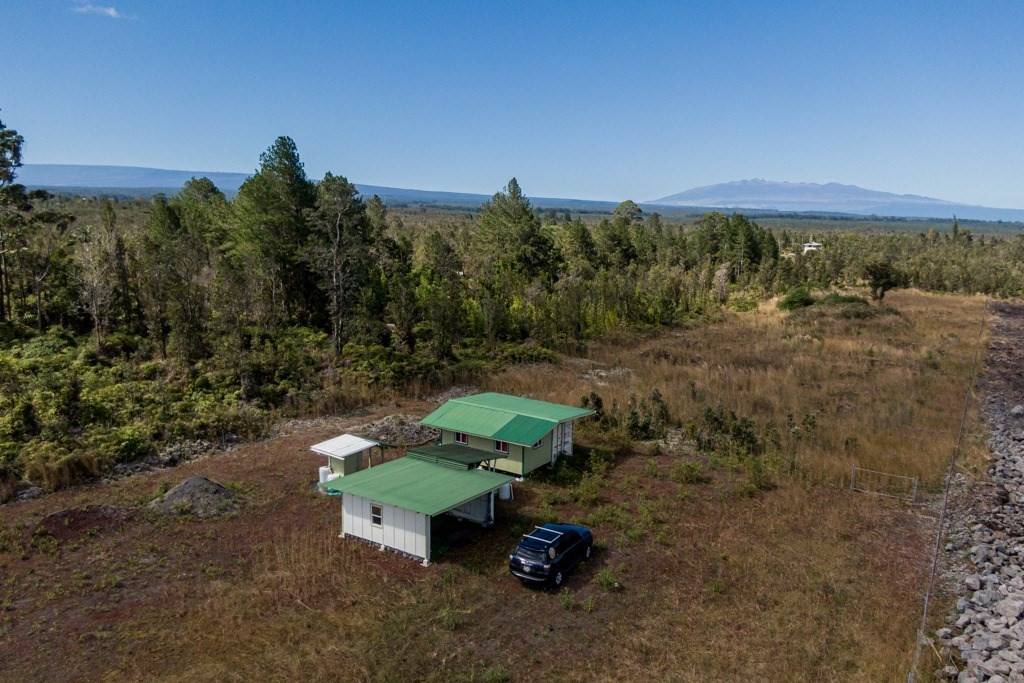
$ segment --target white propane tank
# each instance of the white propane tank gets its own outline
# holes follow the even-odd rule
[[[320,466],[319,469],[319,483],[323,484],[329,481],[331,477],[331,470],[330,466]]]
[[[511,482],[501,485],[499,492],[499,499],[507,501],[512,499],[512,489]]]

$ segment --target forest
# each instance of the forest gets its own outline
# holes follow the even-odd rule
[[[947,231],[876,234],[840,230],[818,235],[823,249],[803,255],[800,244],[813,236],[798,227],[765,227],[739,214],[709,213],[693,223],[673,222],[625,200],[608,216],[588,216],[534,208],[514,178],[476,212],[423,215],[389,208],[377,197],[362,197],[344,176],[327,172],[319,182],[307,176],[294,141],[281,136],[260,156],[258,168],[231,200],[206,178],[192,178],[176,196],[122,200],[49,195],[17,184],[24,140],[0,122],[0,502],[25,485],[54,489],[104,474],[177,443],[199,440],[226,442],[260,436],[281,416],[327,413],[364,405],[387,392],[419,393],[517,363],[549,363],[613,332],[712,322],[725,309],[748,310],[771,296],[798,303],[803,292],[865,286],[879,303],[892,287],[1010,297],[1024,292],[1024,236],[973,234],[952,221]]]

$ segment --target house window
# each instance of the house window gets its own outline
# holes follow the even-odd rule
[[[379,504],[373,503],[375,504],[371,504],[371,521],[372,525],[377,526],[382,526],[382,506]]]
[[[468,445],[468,434],[460,432],[455,432],[454,438],[456,443],[464,445]]]
[[[542,443],[542,439],[541,439],[539,440],[538,440],[533,444],[532,449],[539,449]]]
[[[494,445],[494,450],[499,453],[508,454],[509,452],[509,446],[508,442],[504,441],[495,440]]]

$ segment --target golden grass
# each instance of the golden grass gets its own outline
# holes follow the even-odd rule
[[[684,423],[698,420],[707,405],[720,405],[778,429],[786,455],[794,454],[807,475],[838,484],[848,477],[852,465],[917,477],[933,488],[940,483],[955,439],[966,388],[975,368],[986,301],[980,297],[935,296],[913,291],[891,293],[885,302],[898,313],[851,321],[829,316],[798,323],[776,309],[762,306],[756,313],[728,313],[724,322],[624,343],[594,345],[588,359],[601,368],[628,368],[631,372],[613,375],[598,383],[583,377],[586,366],[568,362],[559,367],[515,367],[489,380],[488,388],[576,404],[584,394],[597,390],[607,406],[626,406],[632,394],[642,398],[656,388],[663,394],[674,418]],[[967,443],[971,463],[983,462],[983,439],[973,438]],[[813,418],[814,433],[797,438],[787,427],[791,420],[799,425]]]

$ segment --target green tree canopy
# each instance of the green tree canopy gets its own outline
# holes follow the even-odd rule
[[[495,194],[481,209],[478,234],[476,242],[478,255],[500,268],[506,267],[527,278],[542,276],[552,277],[558,268],[558,256],[551,238],[543,230],[541,224],[515,178],[511,178],[504,191]]]
[[[294,319],[310,321],[317,319],[316,287],[315,280],[305,258],[308,251],[309,230],[306,221],[306,212],[314,207],[316,200],[315,186],[307,178],[293,139],[281,136],[260,156],[260,166],[256,173],[243,183],[233,204],[236,223],[231,251],[245,260],[245,267],[258,274],[262,285],[258,293],[271,319]]]

